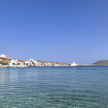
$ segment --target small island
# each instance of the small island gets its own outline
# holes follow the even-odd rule
[[[94,63],[93,64],[93,65],[98,66],[108,66],[108,60],[102,60],[98,61]]]

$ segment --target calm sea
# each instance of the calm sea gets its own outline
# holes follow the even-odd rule
[[[108,67],[32,67],[30,68],[0,68],[0,108],[108,108]]]

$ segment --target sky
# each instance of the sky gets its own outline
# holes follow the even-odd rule
[[[9,57],[17,58],[22,59],[27,59],[32,58],[37,60],[52,61],[58,61],[72,63],[70,62],[74,61],[80,64],[87,64],[92,63],[98,60],[101,60],[108,59],[108,0],[0,0],[0,54],[5,54]]]

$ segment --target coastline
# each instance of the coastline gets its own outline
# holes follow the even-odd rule
[[[47,67],[45,66],[50,67],[51,66],[56,67],[60,67],[58,66],[64,67],[68,66],[69,67],[73,67],[80,66],[78,67],[87,66],[108,66],[108,60],[101,60],[96,62],[92,64],[78,64],[74,62],[70,63],[61,62],[51,61],[42,61],[33,59],[25,60],[18,59],[12,58],[7,57],[7,56],[3,54],[1,55],[0,56],[0,68],[4,68],[13,67],[13,68],[18,67],[22,67],[20,68],[25,67]]]

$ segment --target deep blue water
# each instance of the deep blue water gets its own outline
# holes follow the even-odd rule
[[[0,108],[108,108],[108,67],[34,67],[36,68],[33,67],[29,68],[0,68]]]

